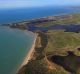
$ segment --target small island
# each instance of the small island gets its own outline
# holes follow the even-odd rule
[[[45,17],[37,19],[27,20],[29,21],[24,21],[16,23],[8,24],[4,24],[4,26],[9,26],[11,28],[18,28],[22,30],[25,30],[30,31],[30,32],[35,34],[35,39],[31,49],[28,55],[27,54],[27,59],[26,59],[24,64],[22,64],[22,65],[17,73],[18,74],[80,74],[80,14],[64,14],[66,15],[53,16]]]

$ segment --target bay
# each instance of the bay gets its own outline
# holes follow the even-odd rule
[[[28,52],[32,45],[34,39],[34,35],[30,34],[29,32],[25,32],[18,29],[13,29],[6,27],[0,27],[0,74],[16,74],[16,72],[20,66],[24,59],[24,58]]]

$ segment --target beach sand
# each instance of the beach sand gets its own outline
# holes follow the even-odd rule
[[[35,51],[35,43],[37,38],[37,34],[35,32],[35,38],[33,42],[32,46],[28,53],[25,57],[22,63],[17,71],[17,74],[19,70],[29,62],[32,58]]]
[[[35,50],[35,44],[37,36],[35,33],[35,38],[32,46],[24,60],[22,64],[21,63],[21,67],[22,67],[28,63],[29,61],[33,56],[33,54]]]

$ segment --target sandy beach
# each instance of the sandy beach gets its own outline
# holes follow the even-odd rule
[[[35,43],[37,38],[37,34],[35,32],[34,36],[35,34],[35,38],[33,42],[32,46],[29,51],[28,53],[24,58],[24,59],[17,72],[25,65],[29,62],[29,59],[30,61],[33,56],[35,49]]]
[[[22,64],[21,63],[21,67],[22,67],[27,64],[32,57],[35,50],[35,44],[37,36],[37,34],[35,34],[35,40],[34,38],[33,44],[27,55],[24,60]]]

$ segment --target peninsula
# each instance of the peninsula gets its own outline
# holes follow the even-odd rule
[[[16,23],[8,24],[4,24],[4,26],[8,26],[12,28],[18,28],[22,30],[27,30],[33,32],[35,34],[36,34],[34,42],[32,47],[28,55],[27,56],[27,60],[25,57],[25,59],[19,70],[17,74],[80,74],[80,14],[66,14],[64,15],[56,16],[52,16],[36,19],[34,19],[26,21]]]

